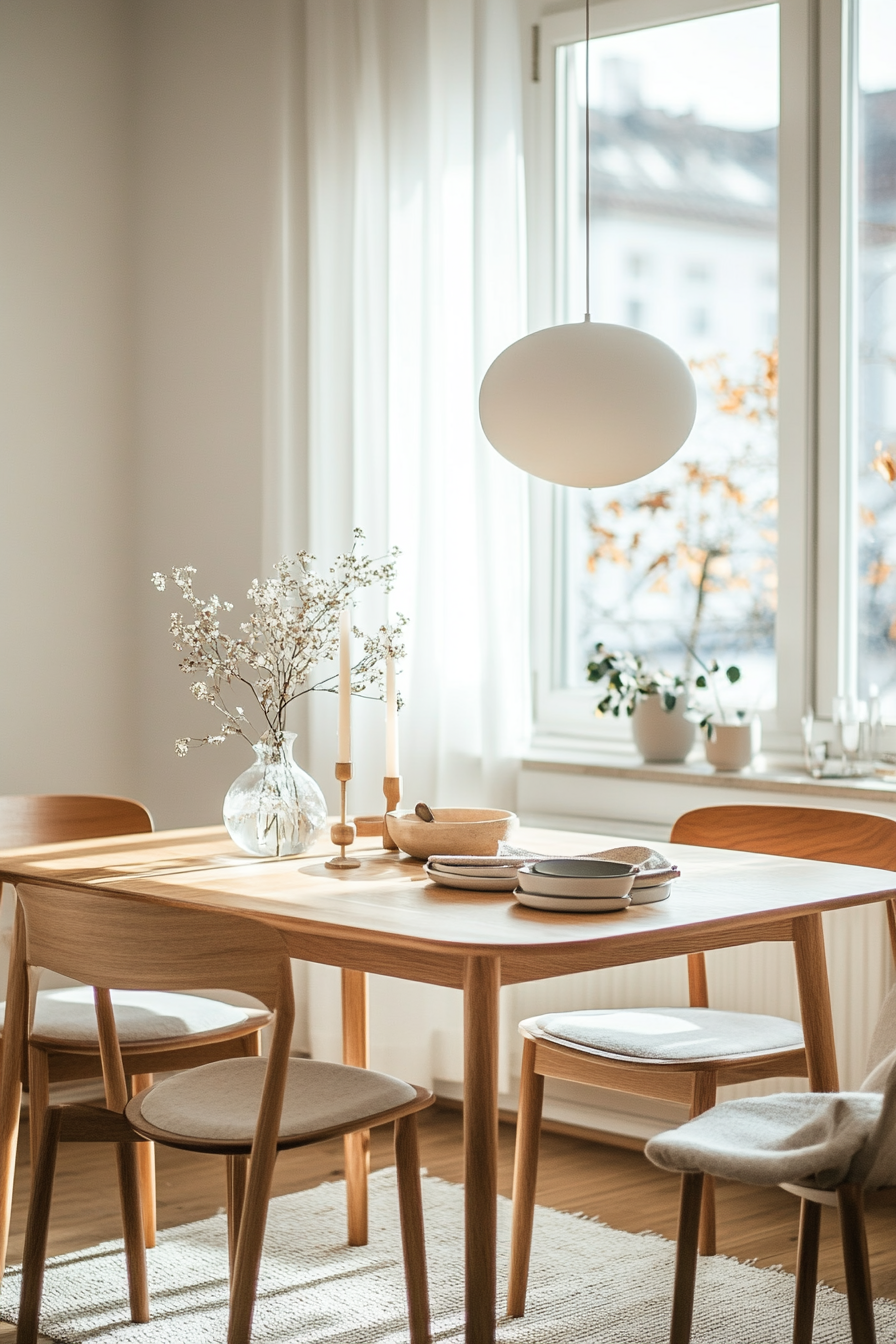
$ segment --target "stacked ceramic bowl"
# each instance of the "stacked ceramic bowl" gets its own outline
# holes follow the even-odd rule
[[[616,862],[610,859],[540,859],[521,867],[516,897],[522,906],[531,906],[533,910],[561,910],[571,914],[598,914],[604,911],[625,910],[627,906],[665,899],[669,894],[669,879],[649,881],[653,875],[646,874],[638,864]]]

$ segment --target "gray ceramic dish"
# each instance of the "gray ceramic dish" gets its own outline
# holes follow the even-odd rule
[[[614,861],[592,859],[563,858],[537,861],[520,869],[518,879],[520,890],[534,895],[563,898],[608,899],[629,896],[638,870],[635,866]]]

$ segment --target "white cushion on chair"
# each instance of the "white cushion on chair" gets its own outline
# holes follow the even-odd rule
[[[633,1060],[690,1061],[761,1054],[780,1049],[797,1049],[803,1046],[803,1033],[800,1024],[783,1018],[702,1008],[677,1008],[661,1007],[599,1010],[545,1014],[520,1024],[521,1030],[528,1028],[532,1033],[569,1047],[627,1057]]]
[[[139,1113],[149,1124],[174,1134],[217,1141],[252,1142],[267,1064],[263,1058],[240,1058],[200,1066],[163,1080],[130,1104],[128,1114],[135,1123],[140,1123],[132,1108],[139,1104]],[[322,1061],[291,1059],[288,1063],[287,1081],[279,1132],[282,1139],[343,1125],[407,1104],[416,1097],[416,1089],[398,1078],[368,1070]]]
[[[235,1006],[196,995],[157,992],[112,990],[111,995],[119,1040],[123,1046],[207,1033],[236,1027],[256,1017],[267,1017],[261,1010]],[[98,1045],[93,990],[87,986],[75,986],[38,992],[32,1034],[43,1042],[58,1041],[60,1045]],[[0,1008],[0,1026],[5,1013],[4,1003]]]

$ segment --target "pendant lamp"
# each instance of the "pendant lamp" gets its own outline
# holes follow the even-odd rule
[[[585,270],[586,308],[584,322],[557,325],[529,334],[505,349],[487,370],[480,389],[479,412],[484,434],[498,452],[530,474],[561,485],[584,487],[614,486],[639,478],[663,465],[683,444],[691,431],[697,410],[694,381],[684,361],[667,344],[642,331],[620,325],[590,322],[590,41],[589,4],[586,0]]]

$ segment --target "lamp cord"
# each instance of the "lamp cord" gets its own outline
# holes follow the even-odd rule
[[[585,118],[585,221],[586,228],[585,249],[585,322],[591,322],[590,307],[590,153],[590,0],[585,0],[585,40],[586,44],[585,59],[585,95],[586,99]]]

